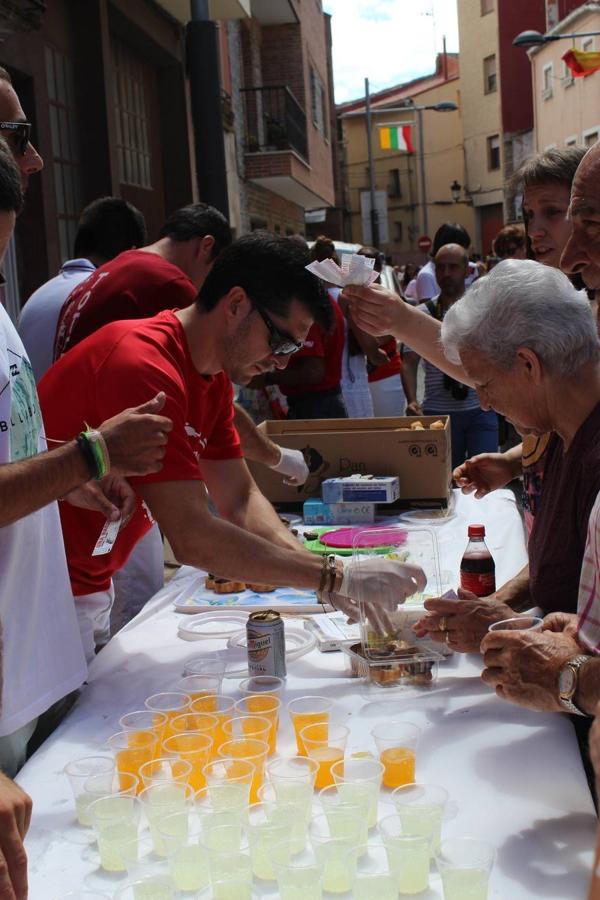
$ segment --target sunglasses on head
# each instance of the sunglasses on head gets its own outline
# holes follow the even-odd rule
[[[290,355],[302,349],[304,341],[297,341],[288,334],[277,327],[272,321],[265,311],[256,305],[255,308],[265,324],[269,332],[269,346],[273,355],[280,356],[285,356]]]
[[[15,145],[16,149],[21,155],[25,154],[30,138],[32,125],[28,122],[6,122],[0,121],[0,132],[5,131],[9,131],[15,135]]]

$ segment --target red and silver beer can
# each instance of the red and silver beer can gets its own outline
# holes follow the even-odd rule
[[[246,628],[247,634],[248,675],[269,675],[286,678],[285,640],[284,623],[279,612],[274,610],[262,610],[251,613],[248,619]]]

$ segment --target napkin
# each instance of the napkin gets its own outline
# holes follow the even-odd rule
[[[342,287],[350,285],[370,286],[380,274],[374,268],[375,260],[358,254],[344,254],[341,267],[331,259],[327,259],[320,262],[315,261],[305,267],[306,269],[324,281]]]

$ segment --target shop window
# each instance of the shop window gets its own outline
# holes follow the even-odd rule
[[[115,67],[117,141],[119,176],[121,183],[148,189],[152,189],[148,114],[144,86],[144,71],[143,62],[122,42],[113,38],[114,63]]]

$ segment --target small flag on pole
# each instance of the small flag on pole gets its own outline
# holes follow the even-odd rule
[[[409,153],[414,153],[411,132],[411,126],[389,126],[380,128],[380,145],[381,149],[403,151]]]
[[[574,77],[587,77],[600,69],[600,52],[592,51],[580,51],[573,48],[567,51],[561,58],[565,63]]]

